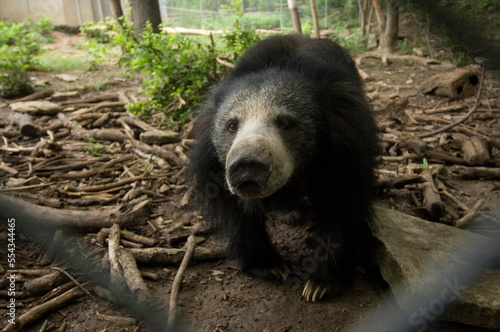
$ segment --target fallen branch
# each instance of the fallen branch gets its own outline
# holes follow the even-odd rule
[[[77,287],[75,287],[70,290],[57,297],[37,306],[32,308],[20,316],[15,319],[15,324],[8,324],[1,332],[18,331],[27,326],[46,316],[51,312],[60,309],[76,299],[86,294]]]
[[[420,183],[425,182],[425,179],[418,175],[410,175],[408,176],[403,176],[387,178],[388,177],[380,177],[377,184],[377,187],[382,188],[395,189],[399,189],[403,188],[407,185],[416,183]]]
[[[120,233],[120,237],[127,240],[150,247],[155,245],[158,242],[154,239],[150,238],[144,236],[138,235],[132,232],[125,230],[121,230]],[[105,238],[109,236],[110,232],[110,228],[104,228],[99,231],[99,232],[96,237],[99,243],[103,243]]]
[[[25,281],[24,286],[23,284],[23,289],[28,295],[33,296],[43,295],[51,290],[67,281],[65,276],[58,272],[53,272],[36,278]]]
[[[137,118],[138,117],[126,116],[122,116],[121,119],[126,123],[129,125],[132,125],[137,127],[147,132],[149,131],[152,132],[159,132],[164,135],[167,135],[171,137],[173,142],[178,140],[179,133],[170,130],[166,131],[160,130]]]
[[[43,89],[45,90],[41,90],[28,95],[21,98],[19,98],[11,102],[11,103],[20,102],[31,101],[41,99],[52,96],[54,94],[54,90],[52,89]]]
[[[146,302],[149,297],[149,292],[147,286],[142,277],[134,257],[132,253],[127,249],[120,246],[120,228],[118,224],[114,224],[110,229],[110,234],[108,244],[108,249],[110,265],[110,272],[111,282],[116,293],[117,292],[121,292],[125,286],[133,293],[137,295],[140,302]]]
[[[136,176],[109,183],[98,185],[89,186],[83,187],[77,187],[67,186],[65,189],[70,192],[97,192],[104,191],[118,187],[128,184],[143,180],[145,176],[141,175],[140,176]]]
[[[233,69],[235,68],[234,64],[233,64],[218,57],[216,57],[216,62],[228,68]]]
[[[500,168],[476,167],[471,167],[455,166],[452,172],[459,177],[465,180],[500,180]]]
[[[93,129],[91,130],[77,129],[71,133],[75,139],[82,140],[93,138],[100,140],[104,140],[114,142],[118,142],[123,143],[127,137],[120,129]]]
[[[2,194],[0,194],[0,206],[7,206],[11,207],[13,211],[17,211],[23,216],[30,219],[29,222],[34,222],[40,224],[45,224],[57,227],[71,227],[81,232],[96,232],[104,227],[110,227],[114,222],[122,226],[140,222],[147,215],[149,200],[140,203],[134,206],[124,205],[112,209],[88,211],[63,209],[58,209],[37,205],[26,201]],[[18,221],[22,224],[22,218]]]
[[[442,194],[444,195],[452,201],[458,206],[458,208],[464,211],[470,210],[469,209],[469,208],[463,204],[455,197],[452,194],[445,190],[442,190],[441,193]]]
[[[119,109],[125,111],[125,107],[126,103],[121,102],[117,101],[118,102],[103,102],[93,106],[89,109],[89,112],[99,112],[100,110],[104,108],[108,108]]]
[[[89,296],[94,302],[97,302],[96,298],[87,290],[86,290],[82,284],[77,281],[74,277],[63,269],[62,269],[58,267],[51,267],[51,270],[55,270],[60,272],[70,279],[73,283]]]
[[[490,160],[490,156],[488,150],[487,142],[480,137],[476,136],[469,137],[466,135],[458,133],[453,134],[453,139],[459,143],[463,152],[464,156],[464,160],[470,165],[483,165],[487,164]]]
[[[181,263],[186,251],[185,249],[155,247],[153,248],[131,248],[130,250],[134,255],[137,262],[146,264],[159,265],[177,265]],[[223,252],[212,252],[211,250],[201,247],[197,247],[194,252],[194,258],[198,261],[208,261],[223,258]]]
[[[441,200],[438,189],[436,188],[433,177],[432,172],[430,168],[427,168],[419,175],[426,180],[422,185],[423,194],[424,198],[424,207],[427,211],[433,220],[438,221],[446,215],[446,211],[444,205]]]
[[[22,135],[30,137],[38,137],[41,131],[34,123],[34,119],[31,115],[23,113],[14,112],[13,111],[9,117],[9,120],[20,128],[20,131]]]
[[[4,165],[0,164],[0,172],[3,172],[11,175],[16,176],[19,172],[15,169],[11,167]],[[1,173],[0,174],[1,177]]]
[[[185,247],[186,247],[186,251],[172,284],[172,288],[170,296],[170,305],[169,312],[168,329],[173,329],[174,325],[175,326],[177,314],[178,308],[177,310],[178,296],[183,276],[184,273],[194,252],[196,241],[195,237],[192,233],[188,238]]]
[[[174,153],[163,148],[155,145],[151,146],[135,139],[129,136],[128,139],[134,148],[143,152],[147,154],[152,154],[160,157],[166,160],[169,164],[178,166],[182,166],[187,163],[184,161]]]
[[[67,101],[60,103],[63,106],[73,105],[77,104],[92,103],[96,103],[106,101],[117,101],[119,96],[115,95],[101,95],[101,96],[79,99],[75,100]]]
[[[384,60],[385,59],[393,60],[410,61],[421,63],[427,65],[436,64],[441,64],[441,62],[437,60],[411,55],[401,55],[384,53],[370,52],[366,52],[360,56],[355,59],[355,64],[359,67],[364,59],[371,58]]]
[[[461,218],[455,221],[455,227],[459,228],[463,228],[475,215],[479,210],[481,208],[485,201],[484,199],[479,199],[473,207],[469,209],[465,215]]]

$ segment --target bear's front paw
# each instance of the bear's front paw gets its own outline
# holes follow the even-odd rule
[[[332,284],[332,281],[323,280],[312,278],[307,281],[305,285],[303,290],[302,295],[306,300],[308,302],[314,302],[331,297],[338,294],[340,291],[340,286]]]
[[[246,272],[258,277],[269,279],[277,279],[282,281],[286,281],[289,277],[291,273],[290,268],[286,264],[282,263],[282,264],[277,265],[270,268],[251,268],[246,270]]]

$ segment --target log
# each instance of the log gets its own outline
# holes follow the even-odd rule
[[[38,137],[41,131],[34,123],[34,118],[29,115],[24,113],[12,112],[10,116],[9,115],[9,120],[14,124],[18,126],[22,135],[35,138]]]
[[[465,180],[500,180],[500,168],[475,167],[455,166],[453,170],[453,174]]]
[[[118,224],[114,224],[110,229],[110,234],[108,244],[108,249],[110,265],[110,272],[111,282],[115,291],[121,292],[125,286],[133,293],[137,295],[140,302],[146,302],[149,297],[149,292],[146,283],[145,283],[137,266],[134,256],[128,249],[124,248],[119,245],[120,239],[120,228]]]
[[[17,170],[11,167],[4,165],[0,164],[0,172],[8,174],[15,176],[19,173]],[[2,175],[0,175],[0,176],[4,176]]]
[[[110,282],[111,290],[115,293],[121,293],[126,287],[126,283],[123,277],[123,273],[122,268],[119,261],[117,251],[119,250],[120,236],[120,230],[118,224],[113,224],[110,230],[110,234],[108,240],[108,254],[110,270]]]
[[[176,135],[172,135],[166,132],[159,130],[153,130],[155,131],[150,131],[142,132],[140,135],[140,141],[150,145],[161,145],[173,143],[179,141],[178,134],[177,132]]]
[[[444,205],[441,200],[438,190],[435,185],[431,169],[427,168],[419,175],[426,180],[422,185],[423,190],[424,202],[424,207],[434,221],[438,221],[446,215],[446,211]]]
[[[24,283],[23,288],[29,296],[35,296],[42,295],[48,292],[54,288],[64,283],[68,279],[62,273],[58,272],[54,272],[29,280]]]
[[[434,75],[422,83],[420,87],[420,91],[425,94],[431,94],[448,97],[455,99],[473,96],[477,91],[479,84],[479,78],[481,75],[480,67],[475,65],[463,68],[455,69],[454,71],[441,73]]]
[[[53,101],[65,101],[70,98],[73,97],[78,97],[80,93],[80,91],[63,91],[61,92],[56,92],[51,96],[50,100]]]
[[[407,176],[392,177],[390,178],[384,177],[380,177],[377,183],[377,187],[380,189],[385,189],[383,188],[392,189],[401,189],[405,187],[407,185],[417,183],[421,183],[426,181],[425,179],[418,175],[409,175]]]
[[[181,263],[186,251],[185,249],[154,247],[152,248],[131,248],[130,250],[133,254],[137,262],[145,264],[170,265],[177,265]],[[211,250],[201,247],[197,247],[194,252],[194,259],[198,261],[207,261],[219,259],[223,257],[223,251],[219,252],[212,252]]]
[[[147,215],[148,203],[140,203],[135,206],[120,206],[112,209],[88,211],[63,209],[57,209],[38,205],[0,193],[0,206],[2,206],[0,214],[4,219],[9,218],[16,218],[20,224],[25,219],[29,219],[29,223],[45,224],[57,227],[71,227],[81,232],[96,232],[105,227],[110,227],[114,222],[122,226],[139,223]],[[10,207],[6,210],[2,207]],[[17,217],[22,215],[22,218]]]
[[[72,136],[76,139],[80,140],[84,140],[90,138],[94,138],[100,140],[104,140],[114,142],[118,142],[122,143],[126,140],[126,135],[119,129],[111,129],[105,128],[107,129],[95,129],[91,130],[77,129],[72,132]]]
[[[111,95],[104,95],[87,98],[80,99],[67,101],[61,103],[62,106],[66,106],[70,105],[86,103],[96,103],[106,101],[118,101],[118,96],[114,94],[109,94]]]
[[[43,89],[45,90],[41,90],[28,95],[21,98],[19,98],[12,102],[23,102],[36,100],[46,98],[51,96],[54,94],[54,90],[52,89]]]
[[[356,66],[361,66],[363,60],[371,58],[383,60],[382,61],[384,64],[392,60],[405,61],[417,62],[416,63],[427,65],[437,65],[439,64],[443,66],[449,67],[453,67],[453,65],[446,63],[441,63],[439,60],[426,58],[413,55],[402,55],[385,53],[375,52],[365,52],[360,56],[355,59]]]
[[[52,102],[46,101],[27,101],[25,102],[16,102],[9,105],[13,111],[15,111],[23,113],[27,113],[33,115],[53,115],[58,113],[62,111],[62,108],[57,104]]]
[[[461,118],[445,126],[435,130],[417,135],[420,138],[424,138],[432,136],[446,131],[464,122],[471,117],[472,114],[477,111],[481,97],[482,90],[486,71],[486,66],[484,62],[481,73],[481,76],[477,90],[476,100],[474,104],[467,113]]]
[[[475,136],[469,137],[460,133],[456,133],[452,136],[455,141],[457,141],[461,147],[461,148],[464,153],[464,159],[469,165],[476,166],[481,166],[486,164],[490,161],[490,157],[486,141],[479,137]]]
[[[140,134],[140,140],[145,143],[149,145],[155,144],[160,145],[177,142],[179,141],[179,133],[169,130],[166,131],[160,130],[135,117],[129,116],[122,116],[121,118],[126,124],[141,128],[144,132]]]

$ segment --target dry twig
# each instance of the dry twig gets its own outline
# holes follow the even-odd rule
[[[169,312],[168,329],[170,329],[175,325],[177,313],[178,294],[179,292],[183,276],[184,273],[194,252],[196,241],[195,237],[193,234],[188,237],[186,244],[186,252],[177,272],[172,284],[172,288],[170,296],[170,305]]]
[[[30,309],[15,320],[16,324],[8,324],[1,332],[18,331],[30,324],[34,323],[41,318],[47,316],[51,312],[59,309],[66,305],[72,301],[80,297],[85,294],[79,287],[75,287],[70,290],[57,297]]]

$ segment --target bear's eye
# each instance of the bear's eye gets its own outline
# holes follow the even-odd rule
[[[228,124],[228,128],[229,132],[232,132],[233,133],[237,131],[238,127],[238,123],[235,121],[230,121]]]
[[[274,123],[277,128],[285,130],[290,128],[293,124],[293,119],[287,116],[279,116],[275,119]]]

